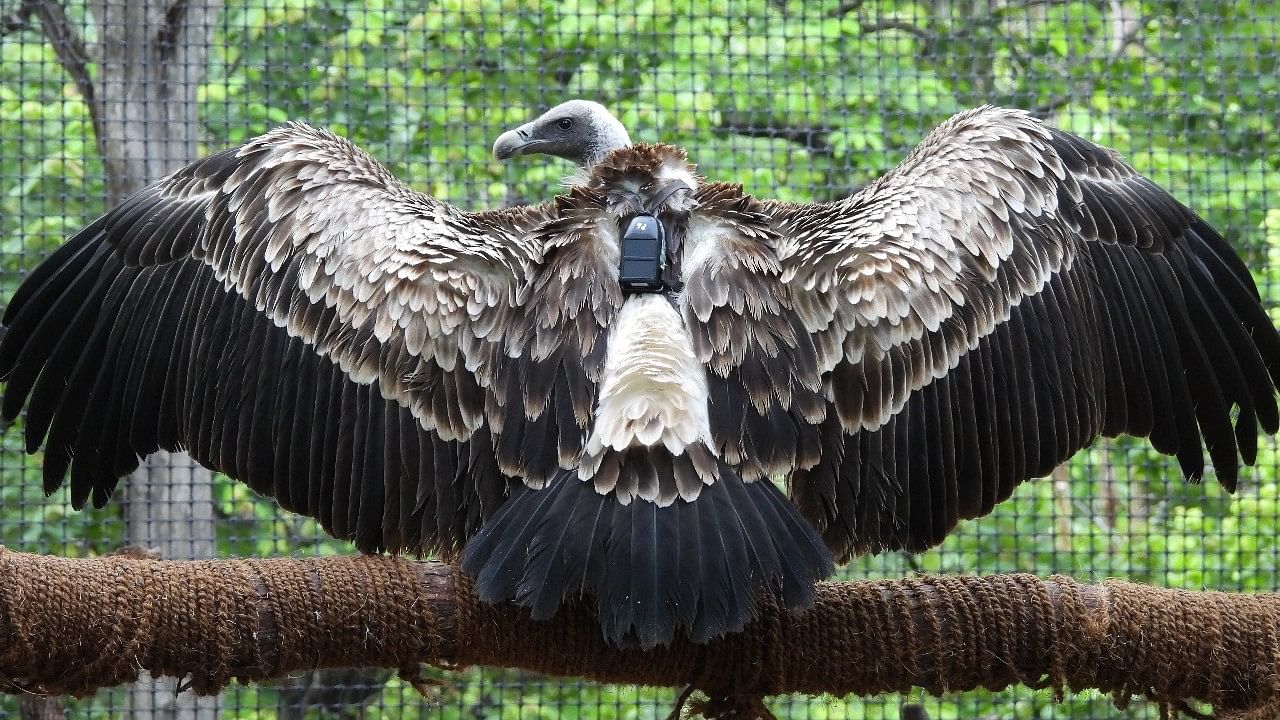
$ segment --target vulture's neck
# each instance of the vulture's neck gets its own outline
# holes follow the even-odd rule
[[[590,173],[596,164],[612,151],[631,146],[632,142],[627,131],[620,121],[607,112],[604,116],[597,119],[596,127],[598,134],[592,141],[579,166],[584,176]]]

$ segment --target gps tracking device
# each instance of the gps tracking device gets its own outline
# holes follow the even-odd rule
[[[665,183],[647,202],[637,196],[638,203],[643,212],[630,218],[622,235],[620,245],[619,283],[624,293],[657,293],[680,290],[682,283],[677,276],[671,283],[667,277],[668,266],[666,228],[656,216],[672,196],[681,190],[690,191],[690,185],[679,179]]]
[[[661,222],[653,215],[641,214],[632,218],[623,234],[620,245],[621,259],[619,282],[625,292],[662,292],[668,288],[662,277],[666,264],[666,253],[665,230]]]

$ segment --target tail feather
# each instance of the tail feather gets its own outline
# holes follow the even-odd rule
[[[608,569],[603,583],[593,589],[597,598],[597,613],[608,637],[611,628],[629,629],[609,639],[617,644],[630,644],[632,634],[644,645],[645,639],[660,635],[664,628],[674,628],[673,609],[662,598],[664,579],[670,587],[671,577],[663,578],[657,526],[658,507],[651,502],[634,501],[621,512],[615,512],[613,525],[610,529],[611,541],[605,543]]]
[[[742,618],[755,617],[756,603],[754,593],[737,593],[736,588],[750,585],[753,580],[752,568],[743,543],[737,541],[741,533],[722,526],[724,494],[703,494],[698,498],[701,521],[696,528],[703,548],[699,580],[705,589],[701,592],[697,620],[689,635],[696,642],[706,642],[713,638],[735,630],[735,625],[740,625]]]
[[[525,578],[530,549],[538,545],[538,538],[548,529],[540,521],[548,515],[547,510],[556,498],[555,494],[530,492],[521,496],[526,502],[525,512],[520,514],[509,512],[510,501],[503,506],[500,517],[506,520],[503,524],[503,532],[486,534],[482,531],[468,543],[464,551],[464,569],[468,552],[474,547],[475,552],[493,560],[474,571],[468,570],[475,578],[482,597],[486,595],[484,588],[500,587],[510,593],[505,599],[518,596],[521,583]]]
[[[536,535],[528,550],[527,566],[516,597],[530,608],[533,617],[543,619],[551,617],[558,608],[562,598],[551,589],[563,588],[567,591],[582,587],[588,566],[593,562],[591,551],[595,546],[594,542],[568,543],[568,539],[576,536],[591,538],[598,532],[612,507],[601,503],[583,502],[589,497],[579,493],[563,493],[555,496],[550,515],[568,518],[561,528]],[[604,553],[600,551],[597,563],[602,566],[605,561]]]
[[[614,495],[597,493],[594,483],[581,481],[575,471],[560,471],[544,489],[517,488],[500,510],[463,549],[462,568],[476,579],[478,595],[488,602],[514,601],[530,608],[535,619],[549,618],[564,601],[585,595],[593,598],[605,640],[614,645],[637,645],[647,648],[670,642],[679,631],[699,643],[741,629],[756,615],[758,594],[769,593],[790,608],[808,607],[814,600],[814,583],[832,572],[833,562],[823,542],[776,486],[766,480],[746,484],[731,468],[721,465],[719,478],[691,501],[680,499],[665,507],[636,497],[624,505]]]
[[[703,544],[700,529],[705,522],[701,515],[702,506],[696,502],[677,502],[674,507],[678,516],[675,527],[680,539],[672,545],[676,552],[677,576],[701,578],[703,573],[704,555],[710,550]],[[699,583],[676,583],[669,590],[670,601],[675,609],[677,626],[689,628],[698,626],[698,614],[702,606],[699,601],[702,591]]]
[[[787,538],[797,544],[778,546],[779,553],[793,561],[779,564],[783,572],[781,578],[781,596],[784,604],[789,607],[810,606],[815,600],[815,591],[813,577],[826,577],[833,572],[834,567],[825,544],[816,535],[811,524],[797,512],[794,504],[780,492],[767,493],[766,500],[772,504],[777,518],[786,525],[786,532],[775,532],[774,537]]]

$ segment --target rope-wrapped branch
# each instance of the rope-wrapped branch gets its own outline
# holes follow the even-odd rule
[[[465,579],[447,565],[387,557],[341,557],[247,560],[169,561],[126,558],[62,559],[0,550],[0,681],[6,689],[80,695],[135,679],[140,670],[189,678],[196,692],[214,693],[232,680],[257,681],[304,669],[357,665],[408,668],[415,664],[504,666],[596,680],[665,686],[697,685],[722,709],[753,712],[760,696],[784,693],[871,694],[920,686],[933,693],[1024,684],[1076,689],[1097,688],[1122,700],[1137,695],[1176,707],[1190,701],[1209,701],[1219,712],[1273,712],[1280,703],[1280,596],[1166,590],[1122,582],[1087,585],[1059,576],[926,577],[891,581],[823,583],[814,608],[796,614],[769,607],[747,631],[704,646],[681,642],[649,652],[609,649],[589,612],[571,608],[549,622],[532,622],[521,609],[478,602]]]

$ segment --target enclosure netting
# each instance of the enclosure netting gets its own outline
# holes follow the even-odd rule
[[[422,3],[352,0],[229,0],[200,14],[192,8],[215,0],[102,0],[175,20],[209,19],[170,40],[209,39],[208,57],[187,72],[199,156],[233,145],[287,119],[306,120],[351,137],[413,186],[468,209],[549,198],[571,167],[545,156],[496,162],[489,151],[498,134],[568,97],[597,98],[617,113],[636,139],[685,145],[702,174],[742,182],[750,193],[796,200],[839,198],[896,164],[933,125],[959,109],[990,103],[1034,109],[1049,122],[1121,151],[1132,164],[1209,219],[1246,258],[1270,307],[1280,295],[1280,189],[1280,2],[1273,0],[1134,1],[986,0],[713,1],[461,0]],[[860,559],[839,571],[844,578],[891,577],[919,571],[1064,573],[1083,579],[1118,577],[1172,587],[1265,591],[1280,589],[1280,457],[1269,439],[1233,498],[1214,483],[1185,485],[1176,466],[1137,441],[1102,441],[1044,479],[1025,484],[989,517],[966,523],[940,547],[917,557],[895,554]],[[96,3],[4,0],[0,4],[0,286],[4,298],[41,258],[106,207],[109,190],[78,76],[109,91],[93,51],[107,14]],[[9,430],[0,453],[0,545],[67,556],[104,554],[130,543],[161,546],[168,555],[262,556],[349,553],[352,549],[231,480],[175,465],[181,493],[162,470],[99,510],[72,511],[65,490],[45,499],[40,486],[40,457],[23,455],[20,432]],[[661,718],[670,710],[674,692],[577,682],[495,670],[427,671],[442,682],[427,698],[387,670],[313,673],[271,685],[233,688],[196,706],[167,686],[110,690],[64,707],[74,717],[159,717],[167,705],[202,717]],[[1120,715],[1107,698],[1083,693],[1055,706],[1050,692],[1021,689],[922,700],[934,718],[1101,717]],[[870,698],[780,697],[769,703],[779,718],[898,717],[904,696]],[[0,716],[20,713],[18,699],[3,697]],[[1124,714],[1155,717],[1155,709],[1137,706]]]

